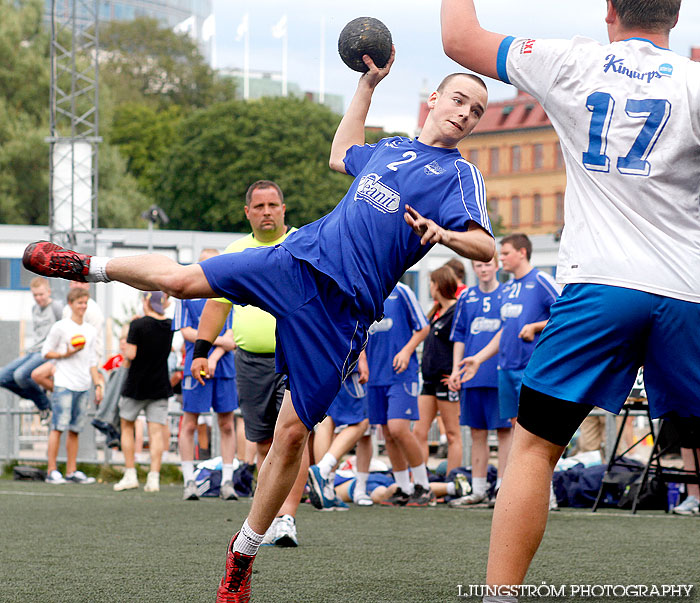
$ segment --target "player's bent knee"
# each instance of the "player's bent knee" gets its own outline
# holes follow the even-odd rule
[[[569,442],[583,420],[593,409],[592,405],[572,402],[556,398],[535,390],[523,385],[521,390],[517,423],[524,429],[530,433],[558,446],[566,446]]]

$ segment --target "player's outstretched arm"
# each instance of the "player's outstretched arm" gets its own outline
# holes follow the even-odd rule
[[[482,28],[478,20],[473,0],[443,0],[441,10],[441,27],[443,48],[448,57],[471,70],[486,76],[498,79],[497,66],[498,51],[504,35],[491,32]]]
[[[421,236],[421,245],[441,243],[466,258],[478,261],[488,262],[493,258],[495,251],[495,242],[492,236],[481,227],[474,222],[470,222],[467,232],[452,231],[443,228],[432,220],[424,217],[410,206],[406,204],[404,217],[405,221],[413,230],[416,235]]]
[[[379,69],[368,55],[364,55],[363,59],[369,70],[361,76],[355,93],[351,102],[336,131],[333,141],[330,154],[329,165],[332,169],[341,173],[346,173],[344,160],[347,150],[354,145],[363,145],[365,141],[365,122],[369,109],[373,92],[379,82],[389,73],[395,57],[395,51],[392,46],[392,53],[385,67]]]

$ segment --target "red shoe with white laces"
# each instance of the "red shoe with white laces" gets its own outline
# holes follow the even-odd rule
[[[232,538],[227,550],[226,569],[225,574],[221,581],[217,591],[216,603],[249,603],[251,595],[251,583],[252,567],[255,556],[232,551],[233,544],[238,534],[237,532]]]
[[[40,275],[47,277],[57,277],[77,281],[86,282],[89,270],[91,256],[73,251],[47,241],[38,241],[27,245],[23,255],[23,264],[26,269]]]

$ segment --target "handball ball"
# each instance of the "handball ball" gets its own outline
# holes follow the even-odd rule
[[[72,337],[70,342],[72,347],[78,350],[83,348],[86,344],[86,340],[84,336],[82,335],[76,335]]]
[[[353,70],[360,72],[367,72],[368,68],[362,60],[362,56],[366,54],[372,58],[377,67],[382,68],[386,65],[391,55],[392,47],[392,37],[390,31],[380,20],[370,17],[359,17],[349,22],[341,31],[338,42],[338,51],[344,63]]]

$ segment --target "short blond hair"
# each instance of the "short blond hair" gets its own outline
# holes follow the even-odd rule
[[[30,283],[30,288],[35,289],[44,286],[50,290],[50,284],[48,279],[39,276],[35,276]]]

